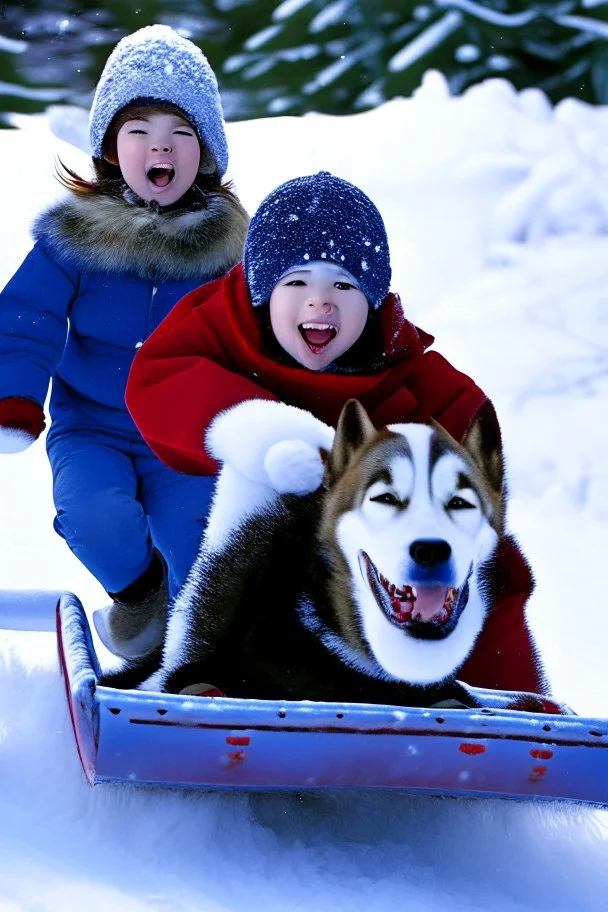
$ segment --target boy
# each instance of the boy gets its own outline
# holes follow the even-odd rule
[[[250,222],[243,263],[221,279],[186,295],[135,357],[127,386],[127,405],[144,438],[159,457],[174,469],[197,475],[214,473],[217,468],[203,447],[205,431],[217,413],[247,398],[275,399],[303,408],[334,428],[344,403],[351,398],[359,399],[375,424],[438,421],[456,440],[463,440],[487,397],[470,378],[456,370],[439,353],[427,350],[434,339],[405,319],[399,297],[389,293],[391,272],[388,242],[382,218],[372,201],[357,187],[325,172],[285,182],[264,200]],[[507,538],[499,558],[499,583],[493,606],[475,648],[458,675],[470,685],[544,693],[548,689],[524,615],[524,606],[533,586],[531,572],[516,543]]]

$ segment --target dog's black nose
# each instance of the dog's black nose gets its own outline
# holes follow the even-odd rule
[[[452,552],[448,541],[437,539],[421,539],[413,542],[410,547],[410,555],[414,561],[424,568],[431,568],[447,561],[450,557]]]

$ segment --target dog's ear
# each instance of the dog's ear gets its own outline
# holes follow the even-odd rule
[[[504,462],[500,428],[494,408],[491,401],[487,400],[480,409],[464,441],[463,446],[488,481],[493,493],[503,502],[506,495]]]
[[[355,452],[377,433],[375,428],[366,411],[358,400],[352,399],[346,402],[340,415],[332,448],[326,459],[325,475],[327,483],[331,485],[336,478],[342,475],[352,458]]]

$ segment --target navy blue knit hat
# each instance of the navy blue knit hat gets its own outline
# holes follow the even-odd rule
[[[352,184],[323,171],[316,174],[293,179],[279,186],[264,199],[251,220],[245,246],[244,271],[254,306],[267,302],[276,283],[287,271],[312,261],[326,260],[339,264],[355,278],[368,301],[375,308],[379,307],[389,291],[391,272],[389,248],[385,227],[378,209],[362,191]]]
[[[190,41],[184,38],[168,26],[154,25],[142,28],[120,40],[109,57],[98,83],[90,113],[90,137],[93,156],[101,159],[103,139],[114,116],[127,105],[142,99],[170,103],[180,108],[187,116],[196,130],[199,138],[212,154],[219,176],[224,176],[228,162],[228,153],[223,114],[216,77],[202,51]]]

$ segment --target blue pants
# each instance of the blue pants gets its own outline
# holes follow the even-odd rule
[[[71,429],[68,433],[56,435],[48,447],[53,476],[53,494],[57,514],[54,523],[55,530],[64,538],[72,551],[108,592],[119,592],[132,583],[148,569],[155,547],[167,562],[169,597],[177,594],[194,560],[209,511],[215,477],[189,476],[174,471],[161,463],[141,438],[129,438],[91,431]]]

